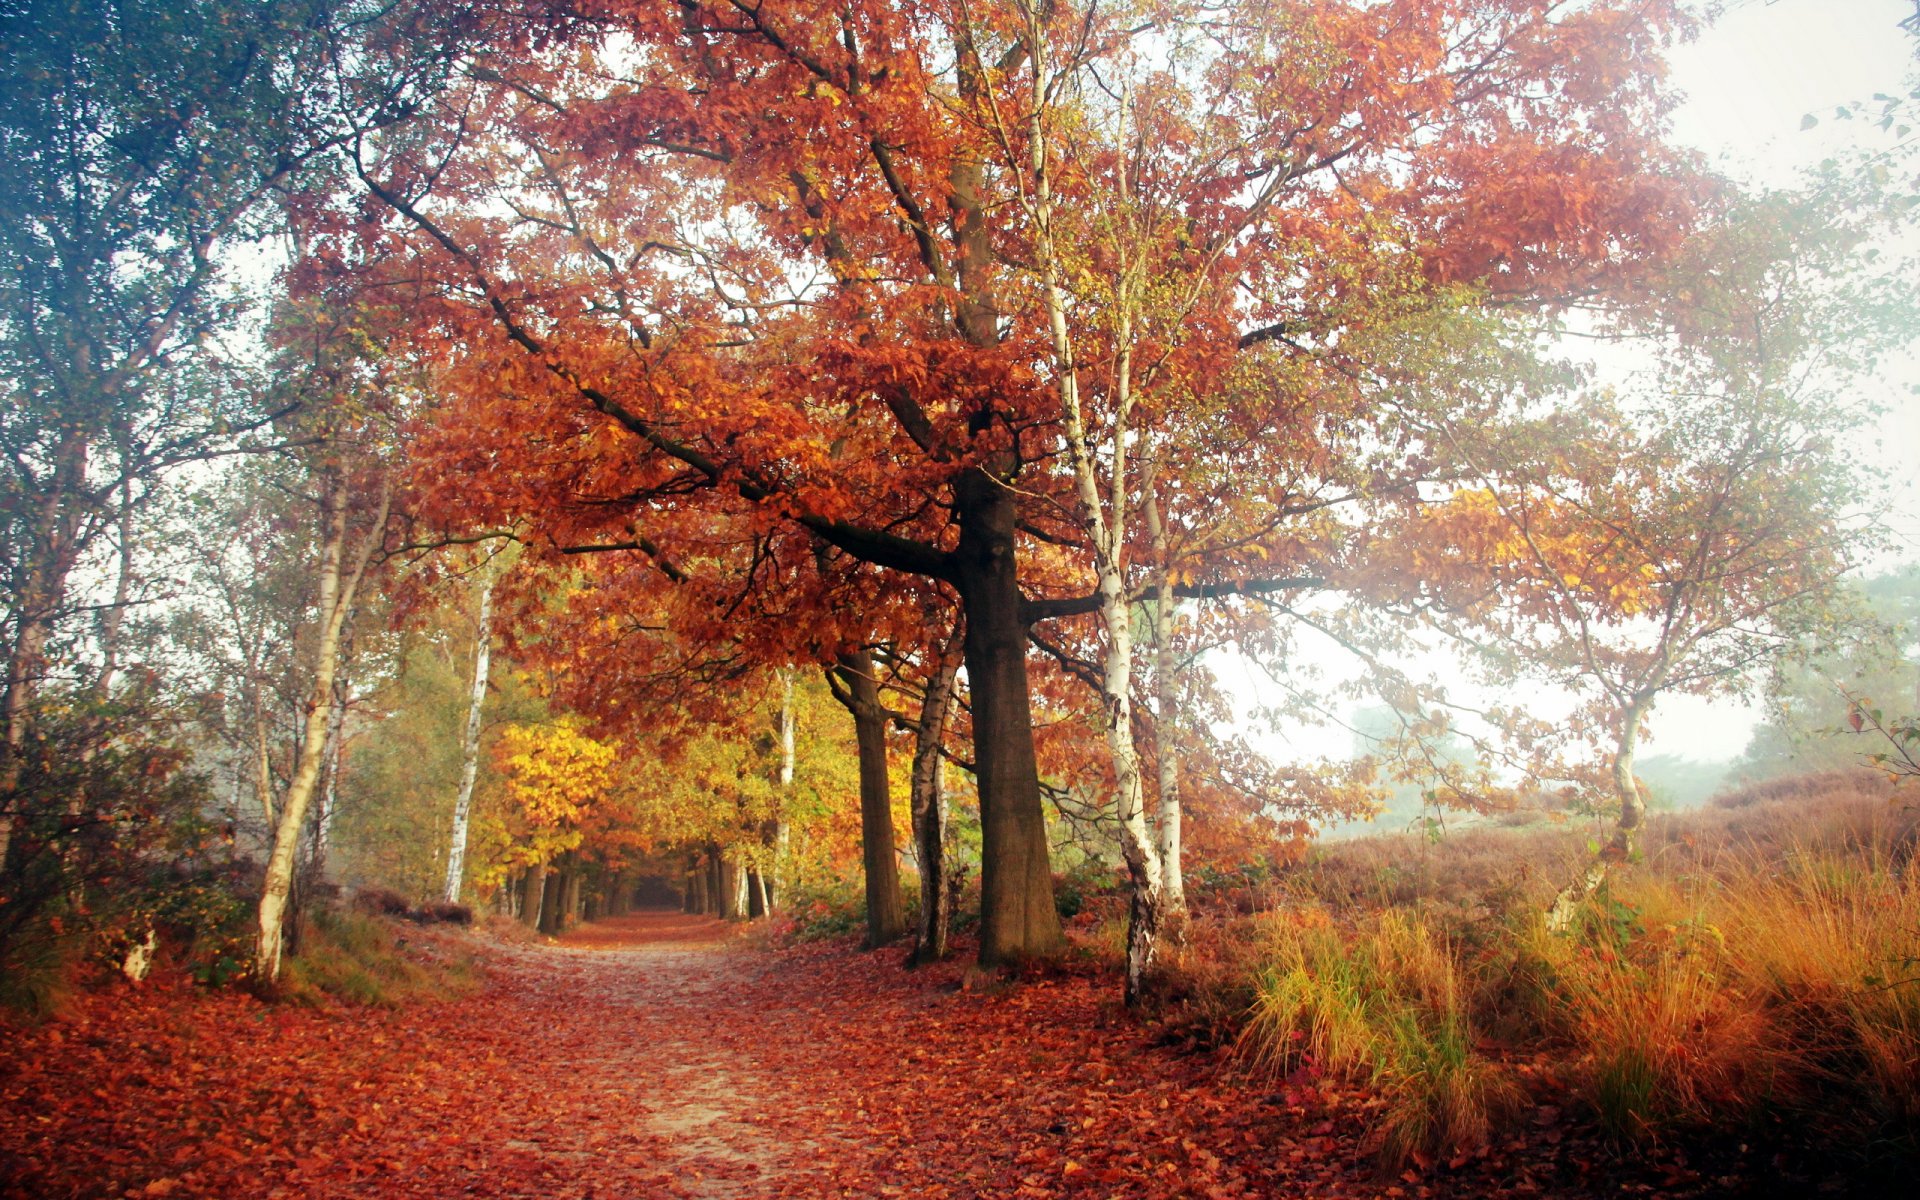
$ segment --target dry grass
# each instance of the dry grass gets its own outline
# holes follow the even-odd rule
[[[1252,1060],[1283,1071],[1307,1064],[1377,1090],[1386,1103],[1379,1133],[1386,1158],[1457,1153],[1483,1143],[1519,1091],[1485,1041],[1494,1036],[1513,1054],[1561,1061],[1560,1081],[1623,1141],[1662,1139],[1709,1130],[1737,1132],[1769,1116],[1822,1151],[1911,1164],[1920,1158],[1920,864],[1920,814],[1911,798],[1872,776],[1833,775],[1767,785],[1703,810],[1657,817],[1647,832],[1645,861],[1620,871],[1587,905],[1574,931],[1549,935],[1540,914],[1585,852],[1583,830],[1479,828],[1445,840],[1389,836],[1330,846],[1277,882],[1278,909],[1246,921],[1254,963],[1236,968],[1253,981],[1240,1044]],[[1205,969],[1186,961],[1184,979],[1206,981]]]
[[[1417,1153],[1435,1154],[1481,1146],[1519,1093],[1508,1077],[1479,1051],[1466,994],[1468,982],[1454,947],[1418,915],[1394,908],[1372,916],[1354,931],[1339,929],[1324,911],[1310,909],[1268,922],[1267,966],[1259,982],[1244,1042],[1255,1061],[1281,1072],[1307,1065],[1375,1087],[1389,1103],[1378,1131],[1383,1161],[1395,1167]]]

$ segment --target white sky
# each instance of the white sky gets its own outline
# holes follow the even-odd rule
[[[1799,172],[1859,140],[1891,145],[1891,137],[1864,120],[1837,121],[1835,107],[1869,100],[1876,92],[1902,96],[1920,82],[1915,39],[1898,25],[1916,12],[1911,0],[1731,0],[1728,12],[1698,39],[1671,54],[1674,81],[1687,99],[1674,118],[1674,137],[1706,154],[1718,169],[1742,181],[1765,186],[1788,186]],[[1894,488],[1891,519],[1898,547],[1884,566],[1920,559],[1920,486],[1911,459],[1920,446],[1920,357],[1911,356],[1889,367],[1874,398],[1887,408],[1867,457],[1881,464]],[[1745,748],[1758,714],[1753,707],[1735,701],[1676,696],[1663,699],[1650,717],[1645,754],[1675,753],[1702,762],[1734,758]],[[1287,727],[1278,756],[1344,758],[1350,751],[1350,736],[1343,729]],[[1253,704],[1272,700],[1277,690],[1252,665],[1215,661],[1224,681]],[[1354,670],[1342,652],[1327,646],[1317,666],[1337,677]],[[1542,696],[1541,708],[1564,709],[1564,699]],[[1915,100],[1910,122],[1920,128],[1920,100]],[[1809,113],[1821,119],[1812,129],[1802,129]],[[1445,662],[1421,665],[1444,674]]]
[[[1675,137],[1709,154],[1724,171],[1761,185],[1782,185],[1856,138],[1890,145],[1890,137],[1863,120],[1837,121],[1835,107],[1870,100],[1875,93],[1903,96],[1919,82],[1915,39],[1898,26],[1916,12],[1911,0],[1749,0],[1731,9],[1697,41],[1672,54],[1673,76],[1688,100],[1675,117]],[[1899,546],[1893,561],[1920,561],[1920,481],[1915,478],[1911,456],[1920,446],[1920,407],[1914,392],[1920,372],[1910,357],[1890,367],[1878,399],[1888,410],[1879,427],[1879,445],[1866,448],[1898,487],[1891,519]],[[1733,702],[1673,696],[1662,700],[1649,722],[1652,753],[1672,752],[1703,760],[1732,758],[1744,748],[1755,720],[1753,709]],[[1821,118],[1815,128],[1801,129],[1808,114]]]

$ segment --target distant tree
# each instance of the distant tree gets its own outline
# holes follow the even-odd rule
[[[1817,639],[1802,642],[1776,663],[1767,683],[1765,714],[1733,770],[1742,778],[1760,779],[1792,772],[1840,769],[1859,765],[1869,749],[1847,723],[1857,700],[1892,726],[1920,715],[1920,618],[1920,569],[1909,568],[1849,583],[1846,612],[1855,617]]]
[[[1629,400],[1605,389],[1480,424],[1449,422],[1440,436],[1459,475],[1451,493],[1414,511],[1440,579],[1447,561],[1470,562],[1465,614],[1433,607],[1430,619],[1585,697],[1573,724],[1608,745],[1608,781],[1619,810],[1614,835],[1596,866],[1562,900],[1590,891],[1608,865],[1634,855],[1646,805],[1634,773],[1635,753],[1649,712],[1662,693],[1747,694],[1800,637],[1830,627],[1845,576],[1876,538],[1866,477],[1846,445],[1859,434],[1852,384],[1871,373],[1882,351],[1906,337],[1912,308],[1888,297],[1906,285],[1871,268],[1877,255],[1847,202],[1818,191],[1758,201],[1700,241],[1663,287],[1655,333],[1664,347],[1656,392]]]

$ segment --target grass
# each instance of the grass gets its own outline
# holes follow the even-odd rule
[[[281,997],[298,1003],[320,1005],[331,999],[369,1006],[394,1007],[415,1001],[458,998],[475,990],[479,983],[471,957],[463,954],[426,956],[415,952],[398,931],[402,928],[390,919],[355,911],[319,909],[308,916],[299,953],[284,962],[276,990]]]
[[[1174,967],[1203,1012],[1213,996],[1247,995],[1238,1045],[1250,1060],[1275,1072],[1310,1068],[1375,1091],[1381,1105],[1376,1130],[1385,1162],[1455,1156],[1485,1144],[1523,1096],[1527,1077],[1509,1062],[1557,1062],[1552,1079],[1623,1145],[1723,1134],[1747,1139],[1755,1129],[1793,1130],[1806,1154],[1854,1162],[1865,1173],[1910,1169],[1920,1153],[1920,813],[1871,777],[1832,776],[1772,785],[1705,810],[1660,816],[1649,830],[1645,861],[1620,872],[1590,899],[1570,933],[1548,934],[1541,913],[1582,848],[1578,829],[1480,829],[1432,847],[1422,839],[1379,838],[1327,847],[1277,881],[1278,908],[1257,917],[1198,923],[1200,945]],[[1209,976],[1202,963],[1210,956],[1239,965]]]
[[[1482,1145],[1519,1093],[1510,1080],[1476,1048],[1476,1038],[1456,949],[1421,916],[1393,908],[1368,917],[1358,929],[1342,929],[1321,909],[1272,922],[1267,949],[1269,962],[1258,983],[1244,1044],[1255,1061],[1279,1072],[1309,1067],[1374,1087],[1388,1103],[1378,1130],[1383,1160],[1394,1166],[1417,1154],[1434,1154]]]

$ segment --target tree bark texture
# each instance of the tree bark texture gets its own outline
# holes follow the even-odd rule
[[[470,690],[467,717],[463,733],[461,778],[455,800],[443,899],[449,903],[458,903],[462,888],[470,809],[479,765],[480,738],[489,671],[494,578],[489,572],[483,580],[480,594],[476,636],[475,665]]]
[[[905,934],[905,918],[901,901],[886,746],[887,713],[881,704],[874,661],[870,651],[841,653],[834,671],[844,689],[841,698],[854,720],[858,753],[867,926],[866,943],[870,949],[888,944]]]
[[[1055,953],[1065,941],[1054,900],[1044,813],[1040,796],[1026,664],[1027,629],[1022,616],[1015,558],[1016,505],[1013,491],[982,468],[969,467],[955,483],[960,536],[955,552],[955,580],[965,608],[964,657],[973,704],[976,768],[983,832],[980,962],[991,967]]]
[[[950,833],[944,782],[944,734],[953,690],[964,653],[964,632],[957,628],[949,637],[925,684],[911,774],[911,811],[920,882],[920,912],[914,955],[915,963],[939,961],[949,953],[952,906],[947,880],[947,842]]]
[[[385,529],[391,493],[384,484],[375,518],[350,570],[347,561],[349,484],[337,472],[323,481],[321,492],[321,544],[317,611],[320,622],[313,653],[312,680],[296,766],[276,824],[260,902],[255,964],[257,978],[268,984],[277,978],[282,954],[283,922],[292,885],[301,833],[320,777],[342,636],[359,586]]]

